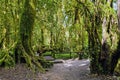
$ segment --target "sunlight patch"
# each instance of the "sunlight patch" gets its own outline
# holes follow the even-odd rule
[[[84,61],[82,62],[90,62],[90,60],[88,59]]]
[[[72,64],[64,64],[65,68],[66,67],[74,66]]]
[[[88,64],[86,64],[81,64],[78,66],[84,66]]]

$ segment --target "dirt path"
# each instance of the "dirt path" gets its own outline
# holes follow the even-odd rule
[[[89,67],[89,60],[73,60],[72,59],[64,61],[64,63],[55,64],[53,68],[51,69],[45,74],[39,75],[42,76],[42,80],[116,80],[118,79],[114,79],[110,77],[104,76],[99,76],[99,77],[95,75],[88,75],[90,74]]]
[[[23,64],[18,64],[20,65],[15,66],[15,68],[8,69],[2,68],[0,68],[0,80],[118,80],[120,79],[115,79],[111,77],[105,76],[99,76],[99,77],[96,75],[90,75],[89,66],[89,60],[75,60],[69,59],[71,60],[66,60],[62,62],[64,63],[54,64],[54,65],[49,71],[44,74],[42,73],[37,73],[35,74]]]
[[[82,79],[85,75],[86,77],[89,73],[89,69],[88,64],[89,66],[89,60],[80,60],[82,61],[74,60],[67,60],[65,61],[64,62],[64,63],[55,64],[53,68],[45,74],[42,75],[42,80],[80,80],[80,78]],[[79,76],[83,76],[81,77]]]

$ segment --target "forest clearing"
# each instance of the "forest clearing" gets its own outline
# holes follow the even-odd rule
[[[1,4],[0,11],[0,80],[82,80],[120,80],[120,0],[0,0],[0,6]]]

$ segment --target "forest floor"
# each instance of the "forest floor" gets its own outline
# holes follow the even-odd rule
[[[104,76],[90,75],[89,64],[89,60],[83,60],[71,59],[69,60],[63,60],[63,63],[60,63],[54,64],[54,66],[45,73],[35,73],[35,74],[27,68],[26,67],[24,64],[20,64],[18,65],[14,68],[9,69],[1,68],[0,69],[0,80],[120,80],[115,78],[117,77]]]

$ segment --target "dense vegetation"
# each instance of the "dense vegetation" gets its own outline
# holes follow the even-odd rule
[[[29,67],[34,68],[34,65],[36,65],[38,69],[43,70],[41,64],[39,64],[45,62],[42,56],[39,57],[35,55],[37,51],[41,54],[47,51],[51,51],[51,53],[76,52],[84,52],[83,56],[86,56],[90,58],[90,67],[91,73],[104,74],[112,74],[116,71],[120,72],[120,65],[119,61],[120,55],[120,34],[119,29],[120,23],[119,25],[120,12],[119,5],[117,9],[117,2],[120,6],[120,0],[116,1],[117,0],[0,0],[0,6],[1,4],[0,11],[0,45],[0,65],[3,66],[13,66],[24,61],[20,61],[23,60],[27,63]]]

